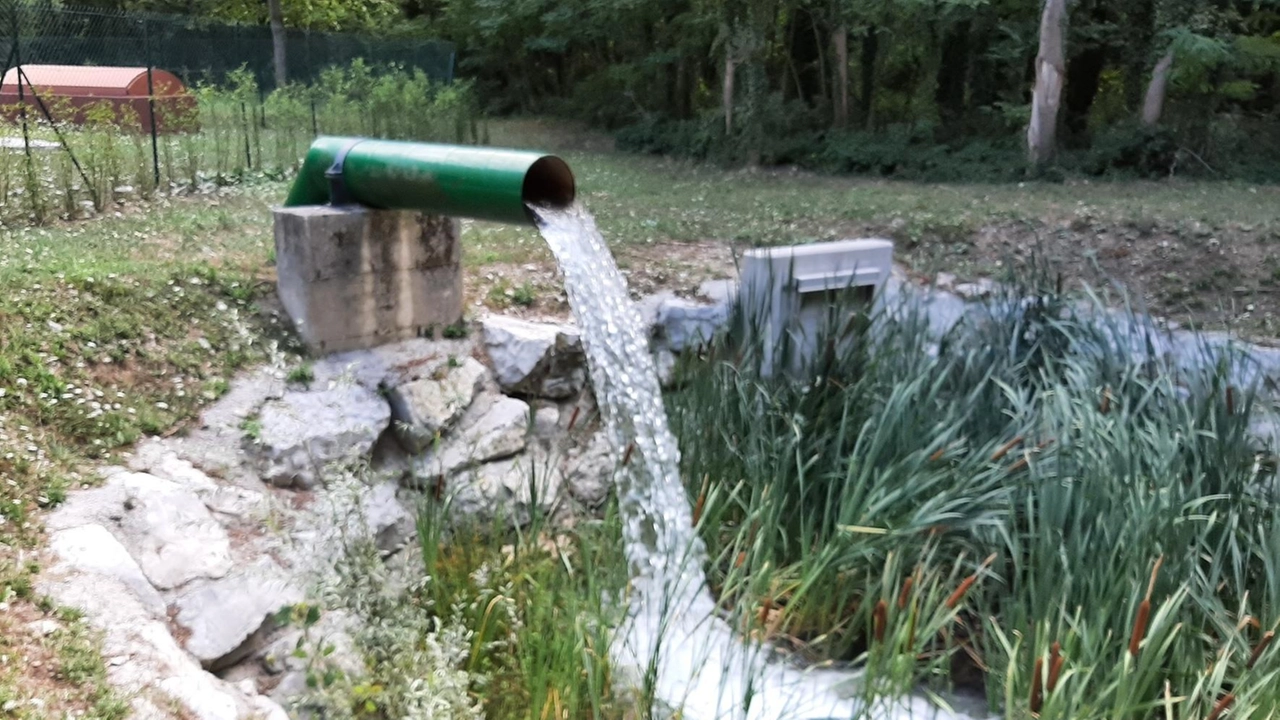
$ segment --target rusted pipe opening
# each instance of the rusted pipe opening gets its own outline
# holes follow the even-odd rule
[[[528,206],[562,209],[572,205],[576,195],[575,179],[567,163],[555,156],[545,156],[535,161],[529,168],[524,177],[522,188],[522,200]]]

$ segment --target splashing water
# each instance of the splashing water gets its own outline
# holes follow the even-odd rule
[[[627,560],[633,577],[627,625],[618,632],[612,654],[615,664],[640,676],[635,679],[652,693],[656,713],[662,710],[694,720],[763,720],[835,718],[961,718],[965,716],[942,712],[920,698],[878,702],[869,708],[840,690],[858,691],[855,674],[826,670],[807,670],[768,661],[768,649],[758,642],[743,641],[719,615],[702,573],[706,550],[697,534],[679,472],[679,450],[667,422],[658,377],[641,315],[628,296],[626,284],[590,214],[577,205],[564,210],[535,209],[540,230],[560,264],[572,312],[581,331],[597,401],[612,445],[625,462],[616,480]]]

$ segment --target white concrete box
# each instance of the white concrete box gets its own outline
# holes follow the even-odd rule
[[[843,329],[850,315],[864,308],[868,310],[873,299],[889,278],[893,260],[893,243],[883,239],[852,239],[797,246],[754,249],[743,254],[740,299],[746,330],[765,346],[764,372],[772,372],[774,362],[783,362],[790,370],[798,370],[814,358],[819,340]]]

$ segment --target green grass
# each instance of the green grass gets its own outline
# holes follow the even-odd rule
[[[1280,708],[1280,653],[1267,644],[1280,624],[1280,564],[1275,530],[1280,517],[1274,458],[1256,455],[1246,434],[1255,399],[1253,388],[1231,387],[1223,374],[1231,356],[1208,357],[1199,368],[1181,371],[1111,347],[1093,309],[1076,310],[1048,284],[1033,283],[1003,299],[989,317],[959,326],[931,356],[923,321],[907,306],[898,317],[879,317],[876,339],[852,347],[835,341],[797,381],[761,376],[759,344],[732,340],[683,368],[683,387],[669,402],[696,521],[709,550],[708,579],[739,627],[772,639],[809,662],[850,661],[866,666],[869,696],[895,695],[922,684],[938,693],[962,686],[984,692],[993,710],[1009,718],[1204,718],[1229,694],[1237,717],[1265,717]]]

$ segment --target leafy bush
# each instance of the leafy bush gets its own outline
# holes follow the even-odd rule
[[[1097,175],[1118,174],[1149,178],[1169,177],[1178,163],[1179,153],[1178,144],[1170,130],[1163,127],[1151,128],[1133,125],[1128,125],[1105,131],[1096,136],[1082,168],[1088,173]]]

